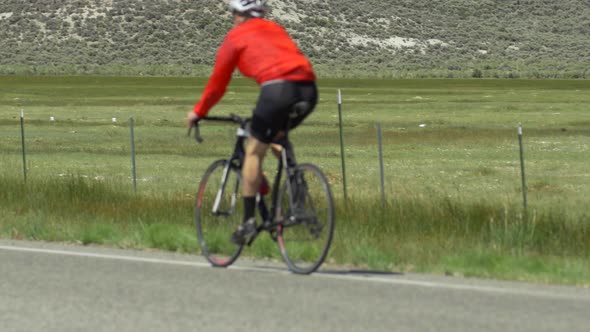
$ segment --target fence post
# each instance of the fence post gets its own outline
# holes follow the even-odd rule
[[[384,168],[383,158],[382,139],[382,134],[381,123],[377,123],[378,148],[379,152],[380,175],[381,195],[382,208],[386,207],[385,206],[385,201]]]
[[[133,188],[135,194],[137,191],[136,170],[135,150],[134,135],[134,121],[133,117],[130,117],[130,132],[131,150],[132,170],[133,184]]]
[[[20,116],[21,132],[22,151],[23,163],[23,168],[24,182],[27,182],[27,174],[26,157],[25,140],[24,119],[24,110],[21,110]]]
[[[338,91],[338,103],[339,125],[340,142],[341,158],[342,167],[343,183],[343,187],[344,197],[346,201],[348,199],[347,192],[346,174],[345,167],[345,156],[344,151],[343,134],[342,111],[342,96],[340,88]]]
[[[522,138],[523,134],[523,129],[521,124],[519,122],[518,131],[518,135],[520,151],[520,155],[521,175],[522,184],[523,200],[523,205],[525,213],[526,213],[527,207],[527,191],[525,175],[524,153],[523,142]]]

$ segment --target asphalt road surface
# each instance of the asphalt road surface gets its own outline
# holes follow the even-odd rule
[[[210,268],[201,257],[157,252],[147,252],[17,241],[0,241],[0,331],[280,331],[586,331],[590,331],[590,289],[431,276],[373,273],[366,271],[324,270],[311,276],[298,276],[287,273],[285,265],[239,259],[235,267],[227,269]]]

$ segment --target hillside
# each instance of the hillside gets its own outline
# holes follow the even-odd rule
[[[270,16],[285,25],[322,75],[335,76],[422,77],[555,77],[590,78],[590,0],[367,0],[363,1],[339,0],[314,0],[270,1],[272,10]],[[232,23],[222,1],[207,0],[4,0],[0,4],[0,73],[69,73],[206,75],[214,59],[215,51]]]

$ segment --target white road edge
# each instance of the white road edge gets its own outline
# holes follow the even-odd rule
[[[454,277],[445,277],[409,274],[374,274],[369,271],[350,272],[346,270],[332,270],[313,273],[310,278],[322,278],[361,282],[432,288],[511,295],[520,295],[534,297],[556,298],[573,300],[590,301],[590,289],[579,287],[553,286],[516,282],[505,282]],[[57,244],[40,243],[40,245],[33,242],[24,241],[0,240],[0,250],[15,252],[70,256],[155,264],[162,264],[203,268],[213,268],[199,256],[186,255],[182,257],[160,252],[141,252],[133,251],[134,255],[126,255],[124,250],[88,247],[78,247],[74,245],[62,245],[63,249],[56,249]],[[240,264],[240,260],[227,269],[290,275],[291,274],[286,268],[274,267],[270,268],[257,266],[255,261],[243,260],[247,263]],[[113,251],[117,253],[100,253],[100,251]],[[50,246],[53,248],[46,248],[42,246]],[[149,255],[164,257],[149,257]]]

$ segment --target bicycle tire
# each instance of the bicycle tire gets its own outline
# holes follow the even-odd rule
[[[195,205],[195,221],[198,238],[203,256],[215,267],[226,267],[230,265],[238,258],[244,245],[236,245],[230,241],[231,235],[242,222],[243,214],[243,200],[241,194],[241,176],[239,170],[229,165],[227,178],[223,180],[224,174],[229,162],[225,160],[217,160],[207,169],[201,180],[197,194]],[[219,202],[217,213],[212,212],[221,188],[223,195],[219,195]]]
[[[280,191],[278,198],[277,219],[279,223],[277,227],[277,236],[280,250],[284,260],[291,271],[298,274],[309,274],[315,272],[325,260],[331,245],[334,229],[334,205],[330,186],[323,172],[316,166],[312,164],[300,164],[295,167],[295,173],[299,179],[299,183],[293,186],[293,194],[294,204],[290,204],[290,195],[286,181],[298,182],[292,179],[286,179]]]

